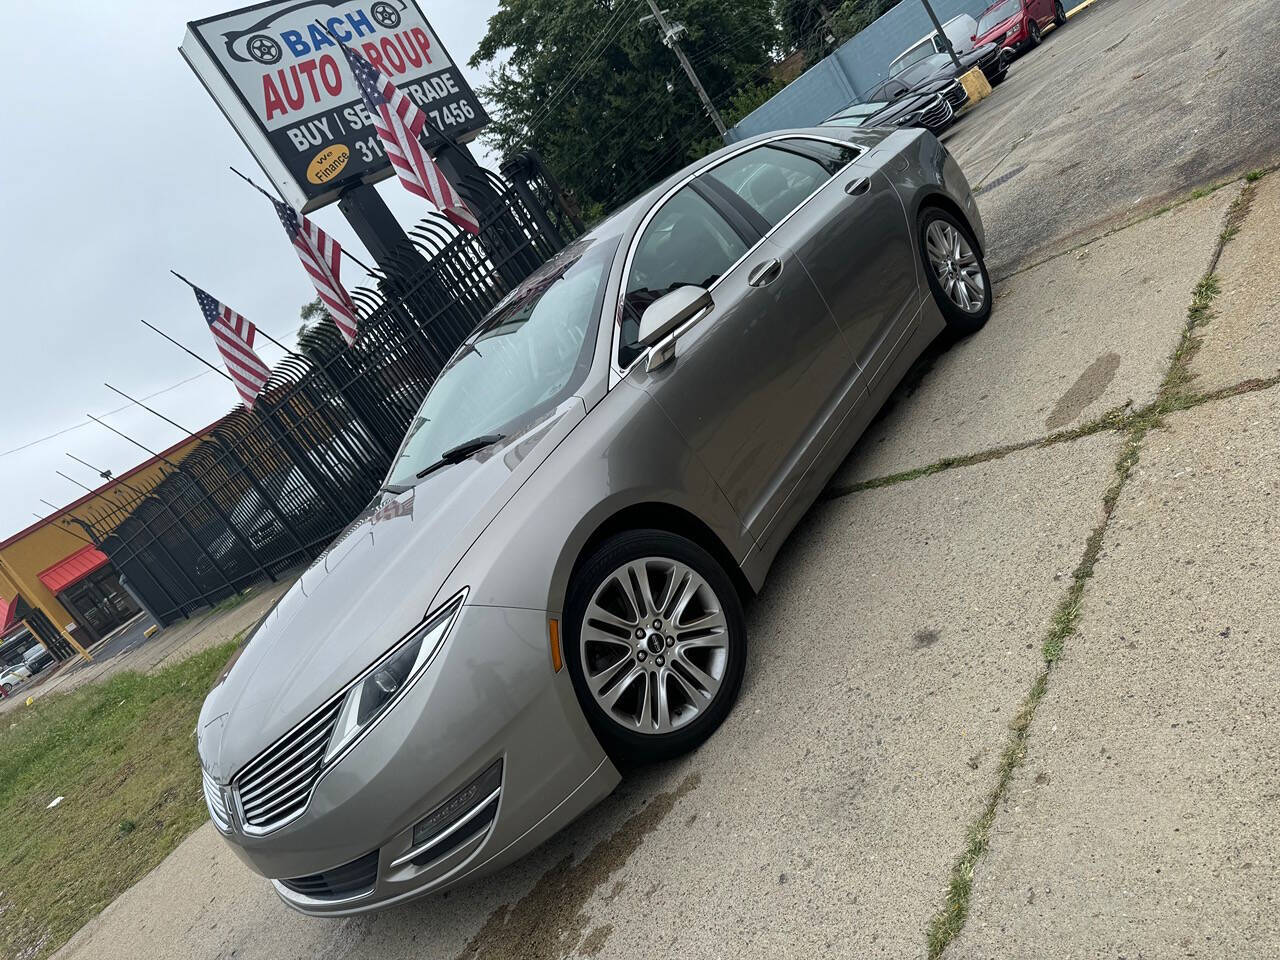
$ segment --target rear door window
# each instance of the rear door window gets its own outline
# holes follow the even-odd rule
[[[719,165],[705,175],[746,203],[771,228],[777,225],[859,155],[855,147],[808,139],[789,139],[775,142],[750,150]]]

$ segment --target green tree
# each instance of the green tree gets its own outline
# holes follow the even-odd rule
[[[863,29],[896,4],[899,0],[794,0],[778,0],[778,13],[784,42],[788,50],[803,50],[810,65],[829,54],[838,46]]]
[[[652,21],[640,22],[648,10],[643,0],[502,0],[470,64],[490,67],[489,83],[481,89],[495,119],[485,139],[497,151],[506,153],[534,146],[565,187],[575,196],[589,218],[617,205],[681,167],[714,130],[695,93]],[[738,94],[769,83],[768,71],[779,42],[771,0],[669,0],[664,5],[671,20],[686,27],[681,43],[713,100],[722,110]]]
[[[329,316],[328,312],[318,296],[300,308],[300,317],[302,321],[298,331],[297,336],[300,343],[309,329]]]

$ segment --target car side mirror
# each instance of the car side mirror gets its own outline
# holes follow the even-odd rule
[[[652,371],[663,365],[673,357],[675,344],[671,336],[678,328],[715,306],[710,292],[703,288],[694,286],[682,286],[655,301],[644,312],[640,321],[638,341],[641,346],[656,349],[651,352],[647,369]]]

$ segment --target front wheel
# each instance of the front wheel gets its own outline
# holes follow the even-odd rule
[[[960,219],[939,207],[926,207],[921,213],[919,223],[920,252],[932,293],[949,328],[960,335],[974,333],[985,325],[991,314],[991,282],[985,261],[970,227]]]
[[[1064,7],[1062,2],[1056,2],[1054,19],[1057,26],[1061,26],[1066,23],[1067,18]]]
[[[615,758],[650,763],[686,753],[705,741],[722,723],[737,698],[746,664],[746,631],[740,598],[731,577],[705,549],[685,538],[659,530],[638,530],[617,535],[602,543],[581,567],[571,584],[565,615],[565,656],[576,692],[587,718],[605,748]]]
[[[1028,47],[1033,48],[1039,45],[1042,39],[1042,30],[1037,20],[1030,20],[1028,31],[1029,35]]]

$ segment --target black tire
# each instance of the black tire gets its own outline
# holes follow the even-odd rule
[[[992,306],[992,286],[984,255],[969,225],[946,210],[935,206],[926,206],[921,210],[918,221],[918,248],[932,294],[947,325],[948,330],[959,336],[965,336],[976,332],[984,326],[990,317]],[[954,302],[943,287],[937,271],[930,258],[927,235],[929,226],[933,221],[940,221],[959,231],[976,258],[985,294],[980,309],[968,311]]]
[[[746,663],[747,639],[741,599],[731,577],[711,554],[693,541],[665,531],[644,529],[617,534],[600,544],[582,564],[572,580],[565,609],[563,654],[581,707],[605,750],[616,760],[631,763],[649,763],[669,759],[691,751],[710,737],[726,718],[739,694]],[[701,707],[685,724],[667,733],[644,733],[625,728],[598,703],[587,684],[581,639],[586,612],[595,595],[624,564],[647,558],[668,558],[699,574],[713,593],[725,622],[725,652],[720,683],[709,703]],[[642,697],[649,697],[650,681],[646,680]],[[657,656],[649,660],[650,669],[656,670]],[[671,671],[677,667],[672,656]]]
[[[993,77],[989,79],[989,85],[993,88],[998,86],[1004,82],[1007,76],[1007,66],[1006,69],[1000,71]]]
[[[1067,19],[1063,3],[1059,1],[1055,3],[1055,24],[1060,27],[1066,23]]]
[[[1042,31],[1037,20],[1031,19],[1028,29],[1028,50],[1036,47],[1042,42]]]

